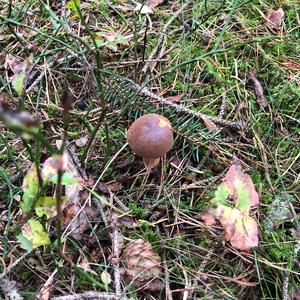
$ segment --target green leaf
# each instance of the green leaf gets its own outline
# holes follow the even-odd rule
[[[78,6],[80,9],[80,0],[71,0],[70,2],[69,0],[65,7],[71,10],[73,11],[71,12],[77,13],[77,8]],[[77,7],[76,6],[77,4]]]
[[[71,173],[65,172],[67,173],[63,173],[61,181],[62,186],[63,185],[67,185],[78,184],[79,182],[77,178]],[[58,174],[55,174],[50,180],[51,182],[57,184],[58,180]]]
[[[101,281],[106,285],[104,286],[108,286],[112,281],[111,276],[107,271],[103,271],[101,274]]]
[[[250,200],[250,192],[245,185],[240,179],[236,179],[235,181],[234,179],[234,185],[236,190],[237,196],[236,206],[242,211],[248,212],[250,208],[251,205]]]
[[[44,215],[49,219],[57,215],[56,206],[56,198],[54,197],[40,197],[37,201],[35,205],[35,211],[37,215],[37,216],[41,217]],[[67,199],[68,198],[64,196],[63,198],[62,196],[62,201],[66,201]]]
[[[226,185],[222,184],[221,183],[215,193],[215,196],[214,200],[219,204],[226,204],[226,201],[229,195],[230,195],[230,191],[228,187]]]
[[[21,245],[22,249],[26,250],[28,251],[33,249],[32,243],[25,237],[21,234],[20,233],[17,237],[17,239]]]
[[[24,246],[28,247],[29,243],[32,245],[32,248],[37,248],[37,247],[51,244],[51,242],[48,235],[44,230],[43,226],[40,222],[33,219],[29,219],[27,223],[23,225],[22,230],[22,235],[25,239],[21,238],[23,237],[18,236],[20,241],[24,243],[25,242]]]
[[[102,38],[95,38],[95,42],[97,46],[98,48],[99,46],[99,48],[104,46],[105,44],[106,46],[106,43],[104,39]]]
[[[23,197],[21,205],[21,208],[25,213],[30,211],[39,191],[39,186],[37,170],[35,164],[33,164],[24,178],[22,187],[23,191]]]
[[[241,165],[237,164],[233,164],[229,169],[223,181],[219,186],[215,194],[215,201],[220,204],[226,204],[226,200],[230,196],[234,202],[236,207],[240,209],[244,213],[248,214],[251,207],[257,207],[259,204],[259,198],[252,181],[250,176],[242,171]]]
[[[234,163],[229,169],[225,177],[225,183],[228,187],[235,203],[238,208],[242,211],[248,214],[251,207],[255,207],[259,205],[259,198],[251,178],[248,174],[244,173],[240,164]]]
[[[23,71],[14,76],[14,78],[12,82],[12,85],[16,92],[17,92],[18,96],[21,96],[23,92],[24,84],[25,77],[26,75],[25,71]]]

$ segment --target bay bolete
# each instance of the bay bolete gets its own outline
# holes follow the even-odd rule
[[[166,118],[160,115],[156,114],[147,114],[137,119],[128,129],[127,136],[127,140],[130,146],[134,153],[143,157],[143,160],[146,166],[150,167],[154,167],[159,163],[160,157],[164,156],[172,147],[173,143],[173,138],[172,127],[170,121]]]

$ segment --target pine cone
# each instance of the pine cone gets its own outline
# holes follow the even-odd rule
[[[162,282],[158,279],[162,272],[161,264],[161,260],[159,256],[152,248],[149,242],[140,239],[129,242],[126,246],[122,254],[122,262],[126,272],[126,279],[132,283],[134,287],[139,288],[146,290],[154,291],[161,290],[164,286]]]

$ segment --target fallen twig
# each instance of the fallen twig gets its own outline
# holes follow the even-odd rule
[[[150,98],[150,100],[152,99],[161,103],[169,106],[174,108],[179,112],[183,112],[192,116],[198,118],[202,120],[203,115],[204,116],[209,119],[215,123],[220,125],[226,127],[237,129],[241,129],[242,125],[238,122],[227,120],[217,117],[209,116],[205,114],[199,112],[195,112],[189,109],[183,105],[179,105],[174,103],[173,102],[166,99],[153,93],[149,90],[146,87],[142,88],[138,85],[133,83],[133,88],[140,94]]]
[[[100,300],[128,300],[128,298],[124,296],[122,297],[115,295],[117,294],[98,292],[92,291],[88,291],[80,294],[76,294],[63,296],[52,297],[51,300],[83,300],[87,299]]]
[[[120,253],[121,249],[120,248],[120,236],[118,230],[117,221],[118,223],[118,217],[115,213],[111,213],[111,221],[110,226],[112,231],[111,235],[112,245],[112,252],[113,250],[111,261],[113,265],[114,275],[114,282],[116,295],[120,298],[122,294],[121,285],[120,264],[119,266],[120,258]]]

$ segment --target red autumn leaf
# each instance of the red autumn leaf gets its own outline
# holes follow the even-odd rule
[[[224,229],[224,235],[226,240],[230,241],[231,245],[236,248],[241,250],[248,251],[252,248],[258,246],[258,234],[257,223],[252,217],[245,215],[238,209],[225,206],[219,205],[217,209],[217,215],[221,224]]]
[[[251,217],[245,214],[238,209],[227,206],[219,203],[216,209],[209,209],[207,213],[203,214],[201,217],[206,225],[210,226],[215,224],[215,220],[218,219],[224,229],[224,234],[225,240],[229,241],[233,247],[244,251],[248,251],[252,248],[258,246],[258,230],[256,221]]]
[[[233,247],[241,250],[248,251],[252,248],[258,246],[258,227],[255,219],[249,216],[249,209],[259,205],[259,199],[253,183],[250,176],[244,173],[240,164],[234,163],[229,169],[223,181],[219,186],[215,193],[215,198],[214,200],[217,205],[215,209],[210,208],[206,213],[201,216],[204,222],[208,227],[214,224],[216,219],[219,221],[224,229],[224,236],[226,240],[230,242]],[[227,206],[226,204],[229,199],[233,200],[236,207]]]
[[[266,16],[268,20],[267,25],[269,28],[278,29],[280,28],[284,15],[284,12],[282,8],[280,8],[276,10],[269,10]]]
[[[259,199],[258,194],[255,189],[254,185],[249,175],[243,172],[241,165],[235,162],[229,169],[224,179],[222,184],[221,184],[216,192],[216,201],[219,203],[224,204],[224,200],[226,200],[228,196],[232,197],[235,203],[237,208],[238,208],[243,212],[248,213],[250,208],[258,207],[259,203]]]

